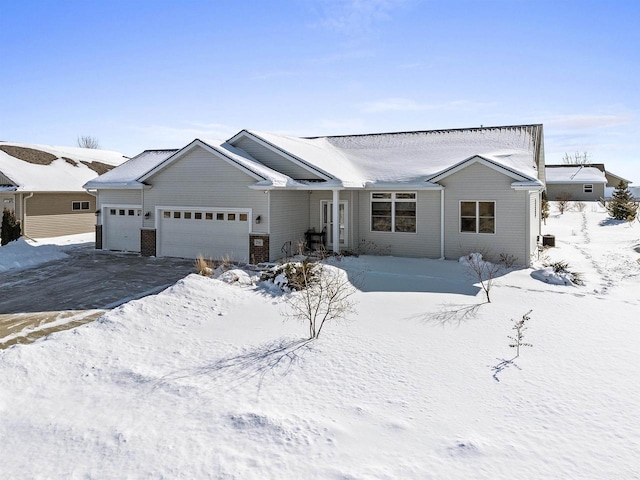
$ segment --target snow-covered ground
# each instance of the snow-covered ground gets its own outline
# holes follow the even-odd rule
[[[564,260],[583,275],[585,286],[553,285],[532,278],[533,269],[514,270],[498,278],[492,290],[492,303],[479,306],[474,317],[453,312],[465,306],[483,303],[483,294],[459,262],[381,257],[346,258],[335,264],[361,283],[355,296],[358,314],[345,321],[326,326],[319,340],[302,344],[306,326],[283,319],[284,298],[261,286],[240,286],[192,274],[160,294],[125,304],[92,324],[52,335],[34,344],[0,350],[0,478],[188,478],[483,479],[520,478],[639,479],[640,423],[640,298],[640,226],[611,221],[599,207],[590,204],[584,212],[552,213],[544,232],[556,235],[556,247],[548,251],[550,260]],[[532,309],[531,318],[520,357],[509,346],[513,322]]]
[[[50,261],[64,258],[68,255],[63,251],[67,248],[73,248],[77,246],[84,246],[93,242],[95,238],[95,233],[80,234],[49,238],[33,239],[25,239],[24,237],[0,247],[0,272],[28,268]]]

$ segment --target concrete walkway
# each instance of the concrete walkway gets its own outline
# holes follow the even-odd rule
[[[152,258],[131,254],[98,251],[90,247],[76,247],[66,251],[70,256],[64,259],[46,263],[26,270],[5,272],[0,277],[0,349],[16,343],[27,343],[53,332],[70,328],[95,320],[106,311],[130,300],[159,292],[194,271],[194,261],[186,259]]]

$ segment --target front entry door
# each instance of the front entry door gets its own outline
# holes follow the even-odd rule
[[[333,230],[334,226],[333,215],[333,201],[322,201],[321,206],[321,218],[322,226],[326,233],[327,247],[333,247]],[[339,243],[341,247],[347,246],[348,238],[348,231],[347,227],[348,223],[348,217],[347,201],[339,201],[339,217],[338,221],[339,235]]]

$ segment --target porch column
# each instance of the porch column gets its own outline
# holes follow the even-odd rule
[[[339,220],[339,207],[340,201],[339,194],[340,190],[336,189],[333,189],[333,203],[332,207],[333,229],[332,241],[333,245],[333,253],[339,253],[340,249],[339,240],[340,227]]]

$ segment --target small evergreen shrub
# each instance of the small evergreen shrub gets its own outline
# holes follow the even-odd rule
[[[0,245],[4,246],[10,242],[19,239],[21,235],[21,229],[20,222],[16,219],[14,211],[4,208],[3,212],[2,221],[0,229]]]
[[[616,187],[610,201],[606,205],[606,209],[611,217],[618,220],[624,220],[631,222],[637,217],[638,205],[635,201],[631,193],[628,188],[628,184],[621,180]]]

